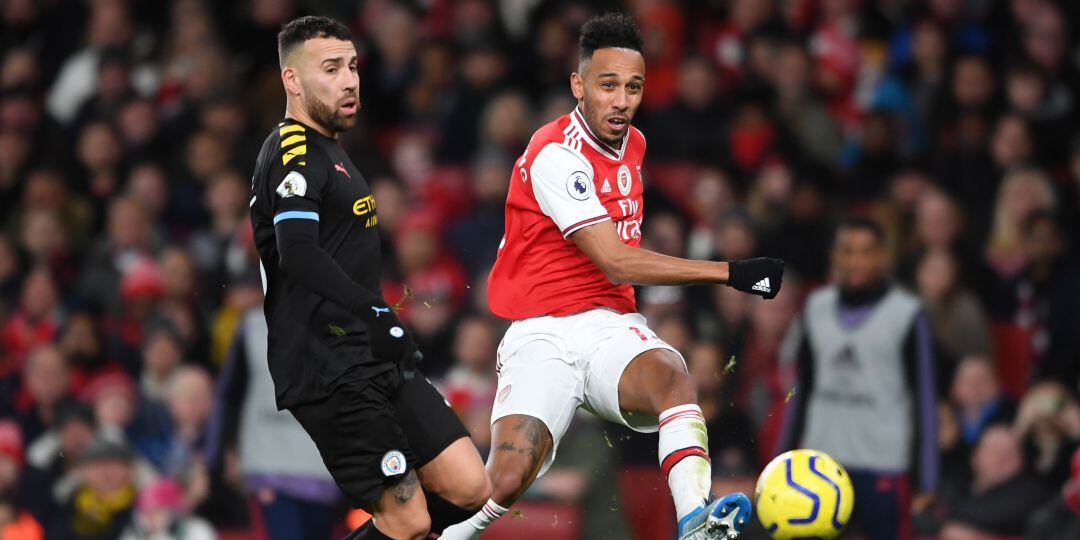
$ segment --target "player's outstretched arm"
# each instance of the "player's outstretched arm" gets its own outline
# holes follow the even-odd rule
[[[604,221],[581,229],[571,233],[570,238],[612,282],[651,285],[726,284],[740,291],[761,296],[768,299],[774,298],[780,289],[782,282],[784,261],[772,258],[755,258],[742,261],[720,262],[693,260],[667,256],[644,249],[629,246],[620,241],[612,221]]]

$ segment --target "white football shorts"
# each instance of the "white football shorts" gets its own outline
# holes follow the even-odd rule
[[[505,416],[518,414],[532,416],[545,423],[553,438],[553,451],[540,469],[541,476],[553,462],[561,438],[565,433],[576,410],[581,407],[600,417],[645,433],[657,432],[658,417],[624,414],[619,407],[618,385],[625,367],[641,353],[654,349],[669,349],[682,359],[682,355],[648,328],[645,317],[637,313],[621,314],[605,309],[593,310],[565,317],[544,316],[513,322],[498,347],[498,389],[493,407],[491,424]]]

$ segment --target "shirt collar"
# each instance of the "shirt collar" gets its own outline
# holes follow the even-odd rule
[[[601,141],[593,132],[589,127],[578,106],[570,113],[571,122],[577,125],[583,134],[583,140],[603,155],[613,160],[620,161],[623,159],[629,136],[629,129],[627,135],[623,137],[619,148],[615,148]]]

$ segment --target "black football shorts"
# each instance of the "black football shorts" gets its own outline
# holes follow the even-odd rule
[[[354,506],[368,509],[380,499],[384,491],[404,478],[408,471],[419,469],[432,460],[457,439],[469,436],[463,424],[438,391],[419,372],[410,380],[405,380],[400,369],[391,369],[367,379],[350,378],[347,374],[342,383],[326,399],[297,406],[289,409],[314,441],[332,477]]]

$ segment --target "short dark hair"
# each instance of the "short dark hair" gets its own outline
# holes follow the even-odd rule
[[[580,60],[590,59],[595,51],[604,48],[623,48],[642,52],[643,39],[638,28],[632,17],[624,13],[613,12],[593,17],[583,25],[579,42],[580,48]]]
[[[870,232],[873,236],[875,241],[879,246],[885,244],[885,233],[884,229],[877,221],[865,216],[854,216],[844,219],[837,228],[834,243],[838,240],[840,235],[845,232],[860,230]]]
[[[277,41],[280,67],[284,68],[285,59],[294,47],[302,44],[308,40],[319,38],[333,38],[352,42],[352,35],[349,29],[341,22],[333,18],[322,16],[304,16],[295,19],[283,25],[277,37]]]

